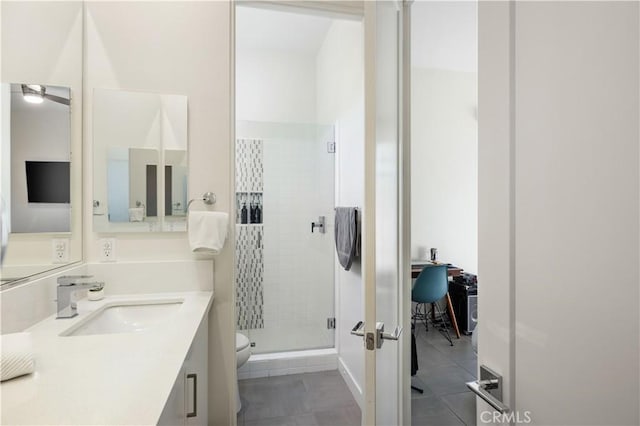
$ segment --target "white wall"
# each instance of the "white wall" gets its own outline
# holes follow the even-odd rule
[[[336,123],[336,206],[351,206],[363,208],[364,203],[364,52],[363,25],[358,21],[333,21],[317,57],[318,121],[326,123]],[[362,404],[362,391],[364,384],[364,356],[362,340],[350,335],[351,328],[359,321],[363,320],[363,287],[360,261],[356,259],[350,271],[345,271],[336,263],[336,308],[337,312],[336,345],[339,352],[339,366],[357,401]]]
[[[1,2],[0,7],[2,12],[1,31],[1,49],[0,82],[28,83],[70,87],[72,96],[70,130],[72,159],[71,164],[71,227],[72,233],[59,235],[64,238],[70,238],[70,257],[72,261],[79,261],[82,257],[82,206],[80,200],[82,189],[82,121],[83,99],[82,72],[82,2]],[[38,265],[33,272],[49,269],[61,265],[52,265],[51,239],[57,237],[53,234],[12,234],[4,265]]]
[[[475,1],[452,2],[448,1],[417,1],[412,7],[412,27],[411,53],[412,57],[411,184],[411,250],[413,258],[427,258],[431,247],[437,248],[439,260],[455,264],[468,272],[477,274],[477,41],[476,28],[477,6]]]
[[[432,69],[412,68],[412,133],[411,172],[412,203],[411,240],[413,258],[423,258],[429,255],[429,248],[437,247],[439,259],[459,266],[469,273],[477,273],[477,73]]]
[[[92,149],[92,96],[94,88],[108,88],[180,95],[187,95],[189,110],[188,130],[189,140],[189,197],[195,198],[210,190],[217,194],[216,210],[231,212],[233,184],[231,177],[231,104],[232,82],[230,72],[230,27],[231,5],[226,2],[209,2],[139,3],[110,2],[106,3],[85,3],[85,76],[86,107],[84,112],[85,164],[85,251],[88,262],[100,261],[99,240],[104,234],[95,233],[92,227]],[[215,298],[210,316],[209,333],[209,424],[226,425],[235,422],[234,395],[236,372],[235,368],[233,270],[233,229],[224,250],[215,259]],[[185,233],[156,233],[152,234],[116,234],[117,261],[167,261],[195,259],[199,257],[191,253]]]
[[[316,89],[315,84],[315,54],[311,52],[292,52],[287,50],[269,49],[238,49],[236,59],[236,80],[243,83],[236,85],[236,120],[241,121],[285,122],[296,123],[311,123],[315,122]],[[239,8],[239,20],[243,8]]]

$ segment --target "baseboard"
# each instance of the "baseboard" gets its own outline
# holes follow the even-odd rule
[[[261,354],[251,355],[247,363],[238,370],[238,380],[266,377],[335,370],[338,368],[337,363],[337,353],[334,347],[329,349],[307,350],[267,354]]]
[[[339,355],[338,360],[338,369],[340,373],[352,394],[354,398],[358,404],[361,410],[363,410],[363,393],[361,388],[353,376],[351,372],[342,359]]]

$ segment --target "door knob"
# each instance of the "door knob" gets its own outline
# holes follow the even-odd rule
[[[480,365],[480,380],[465,383],[467,387],[496,410],[502,414],[507,413],[511,410],[502,401],[502,377],[484,365]]]
[[[376,324],[377,338],[377,343],[376,345],[379,350],[382,346],[384,340],[392,340],[396,341],[400,339],[399,338],[404,328],[398,326],[395,328],[393,333],[389,333],[384,331],[384,323],[379,322]]]
[[[364,337],[364,322],[360,321],[353,327],[353,328],[350,333],[350,334],[361,337]]]

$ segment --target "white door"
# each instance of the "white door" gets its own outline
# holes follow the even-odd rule
[[[408,340],[410,333],[400,333],[403,326],[408,325],[409,285],[409,251],[405,249],[408,239],[404,225],[410,222],[404,215],[408,210],[408,169],[404,169],[402,161],[409,146],[403,135],[403,70],[403,23],[409,7],[402,1],[365,2],[365,196],[363,226],[363,241],[365,312],[364,324],[365,344],[365,401],[362,419],[365,425],[397,425],[405,423],[403,418],[409,418],[408,404],[403,404],[403,395],[409,388],[409,369],[402,360],[408,359]],[[384,333],[379,327],[384,323]]]
[[[501,416],[478,397],[478,423],[565,425],[639,424],[639,267],[640,13],[639,2],[479,2],[479,343],[478,364],[491,368],[504,379],[503,401],[511,411]]]

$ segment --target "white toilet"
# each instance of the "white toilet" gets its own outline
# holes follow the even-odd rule
[[[248,360],[251,354],[251,350],[250,343],[249,339],[244,335],[240,333],[236,333],[236,349],[237,369],[241,368]],[[237,411],[239,412],[241,409],[241,402],[238,387],[236,396],[237,402]]]

